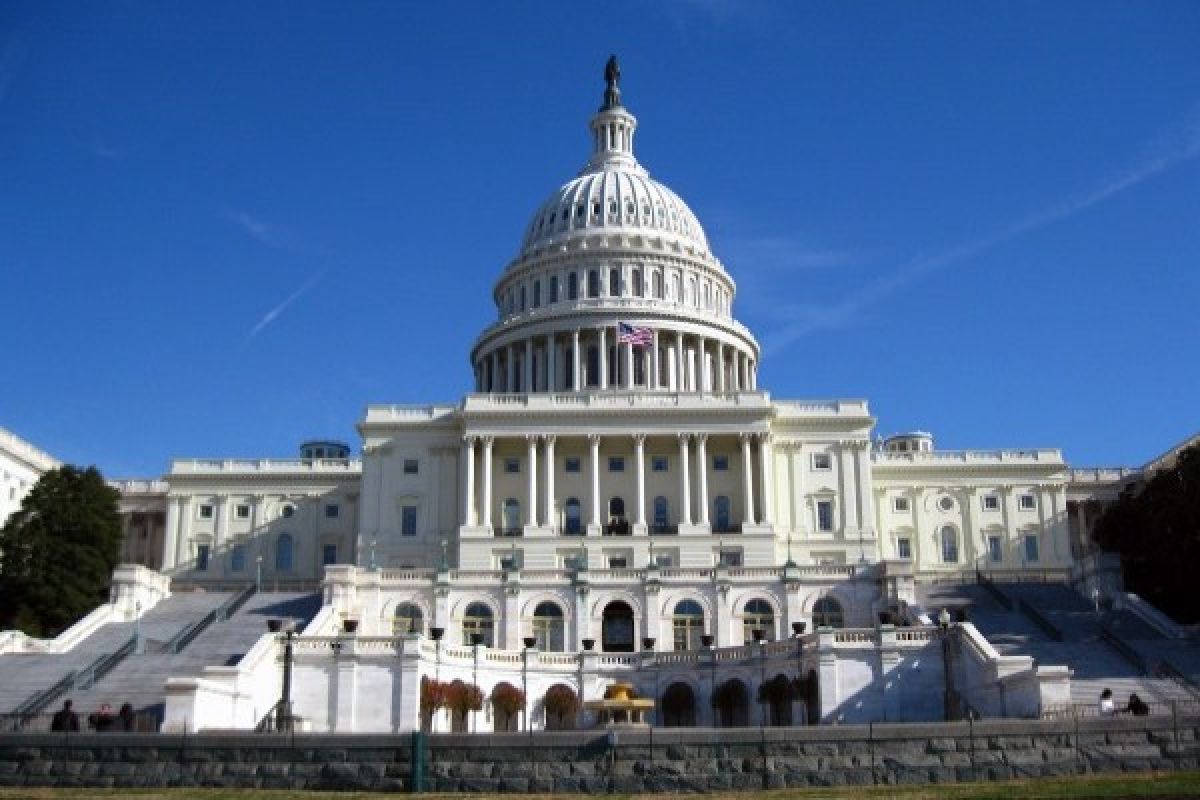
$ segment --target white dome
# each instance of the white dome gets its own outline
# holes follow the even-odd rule
[[[679,239],[703,254],[709,253],[706,236],[696,216],[672,190],[652,179],[639,166],[631,169],[617,167],[586,172],[560,187],[538,209],[527,228],[522,245],[522,254],[575,234],[618,233],[663,235]]]

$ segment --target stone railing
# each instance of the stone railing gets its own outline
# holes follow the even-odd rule
[[[680,392],[661,390],[628,390],[615,389],[603,391],[541,393],[478,393],[466,395],[463,402],[463,410],[467,412],[494,411],[545,411],[567,409],[591,410],[670,409],[715,411],[724,406],[767,410],[770,406],[769,394],[759,391],[721,392]]]
[[[12,433],[4,428],[0,428],[0,448],[15,457],[25,461],[35,468],[44,471],[52,470],[60,466],[62,462]]]
[[[106,481],[108,485],[118,491],[123,495],[142,495],[146,494],[165,495],[169,488],[169,483],[163,480],[151,479],[118,479]]]
[[[359,474],[362,468],[362,460],[354,459],[174,459],[171,464],[170,474],[176,475],[189,474],[234,474],[257,473],[306,473]]]
[[[863,399],[832,399],[828,400],[776,400],[775,405],[778,416],[796,417],[827,416],[831,415],[842,416],[861,416],[869,414],[867,401]]]
[[[953,451],[900,452],[874,451],[871,459],[878,464],[917,464],[940,465],[977,464],[1045,464],[1054,466],[1063,465],[1062,452],[1057,449],[1040,448],[1027,450],[975,450]]]
[[[1116,483],[1141,474],[1141,469],[1123,467],[1096,467],[1094,468],[1073,468],[1069,470],[1068,482],[1074,484]]]

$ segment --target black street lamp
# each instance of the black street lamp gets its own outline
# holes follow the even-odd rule
[[[714,650],[715,637],[711,634],[702,634],[701,639],[703,647],[707,649],[709,656],[710,692],[708,705],[711,710],[712,715],[713,727],[717,727],[717,711],[712,702],[713,695],[715,694],[715,682],[716,662]]]
[[[940,632],[942,650],[944,685],[944,719],[949,720],[954,719],[954,698],[950,635],[951,617],[947,609],[943,608],[938,615],[937,619]]]
[[[430,636],[435,643],[435,681],[440,682],[440,653],[441,641],[445,633],[445,627],[434,626],[430,628]]]
[[[658,659],[654,658],[654,717],[655,723],[654,727],[661,726],[661,713],[658,695],[659,685]],[[656,640],[654,637],[643,637],[642,641],[643,649],[648,653],[653,653],[655,648]]]
[[[528,661],[531,649],[535,647],[537,643],[536,637],[529,636],[522,639],[524,647],[522,652],[523,658],[523,684],[524,706],[523,710],[525,727],[528,734],[532,739],[532,726],[530,716],[530,704],[528,686]]]
[[[268,624],[268,630],[273,633],[281,633],[284,643],[282,684],[281,699],[276,710],[276,731],[291,732],[293,728],[293,721],[291,695],[292,681],[293,649],[293,641],[297,634],[293,622],[279,619],[269,619]]]
[[[766,641],[764,629],[757,628],[752,631],[753,641],[756,643],[760,662],[760,676],[759,693],[762,700],[761,721],[764,728],[767,726],[768,700],[765,688],[765,659],[766,657],[765,648]]]

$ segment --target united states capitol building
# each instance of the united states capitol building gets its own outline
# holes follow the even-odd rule
[[[164,729],[254,728],[278,711],[285,667],[296,725],[317,731],[404,731],[421,726],[420,680],[473,682],[487,696],[502,681],[524,690],[530,706],[517,725],[541,728],[560,724],[540,704],[550,686],[565,685],[586,704],[618,680],[657,702],[655,725],[789,724],[1039,715],[1094,700],[1101,686],[1135,687],[1153,701],[1193,701],[1196,654],[1177,625],[1120,587],[1118,569],[1087,543],[1098,509],[1139,471],[1072,468],[1057,449],[1026,447],[994,451],[941,451],[929,432],[883,436],[863,399],[776,399],[758,381],[761,346],[735,315],[736,266],[722,264],[693,211],[634,157],[637,120],[623,102],[615,63],[610,63],[603,103],[589,122],[591,151],[582,169],[537,207],[491,290],[495,308],[469,351],[470,393],[444,406],[370,405],[358,424],[362,451],[340,442],[306,442],[294,460],[203,458],[174,461],[161,479],[120,482],[126,539],[110,602],[55,640],[0,637],[2,710],[43,708],[68,695],[79,705],[135,698],[140,708],[157,708]],[[488,704],[462,719],[442,710],[424,723],[436,730],[491,730],[502,723]],[[298,634],[285,642],[263,624],[268,617],[296,619]],[[127,648],[105,675],[79,681],[89,664]],[[781,674],[796,690],[783,700],[758,688]],[[1171,671],[1137,668],[1113,639]],[[585,710],[571,724],[591,724]]]

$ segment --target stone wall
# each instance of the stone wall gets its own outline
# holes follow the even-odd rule
[[[912,725],[840,726],[780,729],[708,729],[618,733],[614,746],[602,732],[477,735],[441,735],[429,740],[425,754],[425,791],[548,792],[592,792],[696,791],[860,784],[925,783],[1034,777],[1108,771],[1195,769],[1200,765],[1200,717],[1164,718],[1036,721],[1006,720]],[[402,790],[411,788],[410,737],[380,735],[250,735],[33,734],[0,736],[0,785],[109,786],[131,787],[180,786]]]

